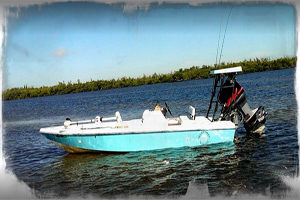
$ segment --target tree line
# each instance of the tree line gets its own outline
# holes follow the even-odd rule
[[[118,79],[104,80],[93,80],[83,83],[81,83],[79,79],[76,83],[68,82],[69,83],[61,82],[54,86],[43,86],[38,88],[23,86],[25,87],[13,88],[3,91],[2,96],[2,100],[8,100],[29,98],[45,96],[66,94],[101,90],[126,87],[160,83],[173,82],[198,79],[211,77],[210,72],[212,70],[231,67],[242,66],[243,73],[259,72],[264,71],[277,70],[281,69],[292,68],[296,66],[296,57],[285,57],[281,58],[272,60],[267,58],[245,60],[240,62],[221,63],[221,64],[217,66],[213,66],[203,65],[202,67],[196,66],[184,69],[181,68],[177,71],[172,72],[167,74],[160,74],[154,73],[153,75],[138,77],[139,78],[123,77]]]

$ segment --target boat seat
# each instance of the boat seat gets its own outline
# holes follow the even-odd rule
[[[196,116],[196,110],[193,106],[189,106],[188,113],[189,113],[189,117],[191,120],[195,120]]]
[[[168,121],[165,117],[160,110],[154,111],[145,110],[143,113],[142,118],[142,120],[143,126],[147,126],[151,127],[155,126],[156,128],[160,127],[161,128],[166,128],[168,125]]]

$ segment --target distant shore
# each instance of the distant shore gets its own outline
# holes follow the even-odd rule
[[[244,73],[267,71],[283,69],[292,68],[296,67],[296,57],[285,57],[281,58],[272,60],[266,58],[245,60],[240,62],[230,63],[222,63],[218,67],[203,65],[202,67],[194,66],[190,68],[184,69],[180,69],[177,71],[166,74],[158,74],[154,73],[153,75],[140,77],[136,78],[129,78],[125,77],[118,79],[89,81],[82,84],[78,79],[77,83],[73,83],[69,82],[68,83],[60,82],[54,86],[44,86],[37,88],[24,86],[24,87],[8,89],[2,92],[2,100],[10,100],[30,98],[45,96],[59,95],[64,94],[84,92],[102,90],[127,87],[136,86],[159,83],[174,82],[199,79],[205,78],[209,78],[212,76],[209,73],[211,70],[231,67],[242,66],[243,72]]]

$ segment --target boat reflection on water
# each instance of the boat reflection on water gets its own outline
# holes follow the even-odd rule
[[[96,153],[72,154],[67,154],[60,159],[60,161],[45,168],[46,171],[51,170],[53,174],[61,174],[53,180],[58,183],[53,185],[54,193],[61,197],[72,195],[81,196],[89,194],[102,196],[121,195],[183,195],[187,192],[188,185],[195,175],[206,166],[208,161],[213,159],[217,160],[225,156],[234,154],[234,143],[227,143],[207,146],[196,148],[191,148],[187,147],[150,151],[135,152],[119,154],[100,154]],[[178,190],[173,190],[175,186]],[[55,172],[52,170],[59,170]]]

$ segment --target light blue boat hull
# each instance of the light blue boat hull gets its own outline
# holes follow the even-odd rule
[[[141,151],[161,149],[170,148],[175,148],[187,146],[190,147],[195,147],[203,145],[215,144],[218,143],[233,142],[235,133],[235,129],[225,129],[223,130],[199,130],[185,131],[165,132],[143,133],[119,134],[84,135],[59,135],[43,133],[43,135],[54,142],[65,150],[69,152],[103,151],[108,152],[126,152]]]

